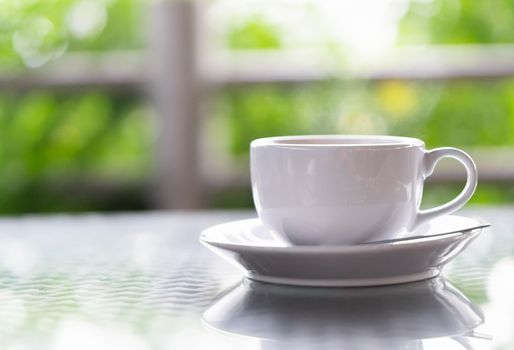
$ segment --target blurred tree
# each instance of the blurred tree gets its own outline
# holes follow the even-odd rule
[[[120,194],[95,195],[76,187],[82,185],[95,186],[96,179],[102,178],[108,183],[116,179],[115,185],[125,182],[141,182],[148,174],[152,142],[150,112],[139,97],[108,94],[102,91],[90,91],[77,93],[44,91],[34,91],[25,94],[5,93],[0,94],[0,130],[2,141],[0,155],[0,212],[7,213],[49,211],[100,210],[137,208],[145,205],[139,200],[135,200],[132,193],[122,194],[123,202],[118,200]],[[61,0],[43,1],[21,0],[0,0],[0,71],[13,71],[39,67],[70,51],[101,51],[123,49],[134,49],[143,47],[141,0]]]
[[[254,15],[247,20],[241,23],[235,23],[229,27],[227,31],[228,43],[228,47],[233,50],[258,49],[279,49],[282,45],[278,28],[261,16]]]
[[[400,30],[399,43],[404,44],[466,44],[489,43],[514,43],[514,32],[511,27],[514,20],[514,8],[510,0],[493,0],[486,2],[478,2],[470,0],[435,0],[429,1],[418,0],[410,2],[409,10],[400,23]]]
[[[64,0],[42,1],[21,0],[2,0],[0,4],[0,66],[2,70],[25,67],[33,68],[41,66],[53,59],[57,58],[67,51],[76,51],[87,50],[92,51],[136,48],[142,46],[141,33],[142,12],[141,8],[144,3],[140,0]]]
[[[152,146],[150,112],[139,99],[106,95],[102,93],[92,92],[77,95],[59,94],[42,91],[36,91],[25,95],[7,94],[0,95],[0,130],[2,141],[0,154],[0,212],[10,212],[89,209],[94,208],[107,210],[110,206],[98,202],[93,198],[78,201],[73,196],[73,191],[80,192],[80,188],[73,188],[67,194],[59,184],[74,186],[73,182],[78,180],[77,185],[93,179],[103,179],[110,183],[115,179],[118,184],[126,182],[140,182],[147,177]],[[128,209],[134,204],[130,201],[124,205]]]

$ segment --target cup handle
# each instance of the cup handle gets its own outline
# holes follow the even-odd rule
[[[438,216],[454,212],[462,207],[471,197],[476,189],[478,176],[476,165],[470,156],[462,150],[448,147],[444,147],[431,150],[426,152],[424,158],[422,165],[423,167],[423,176],[425,178],[431,175],[437,162],[441,159],[446,157],[456,159],[464,165],[467,173],[467,179],[465,187],[458,196],[446,204],[427,210],[418,210],[412,229],[425,222]]]

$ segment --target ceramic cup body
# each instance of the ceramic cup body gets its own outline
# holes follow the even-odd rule
[[[258,214],[264,225],[274,233],[294,244],[300,245],[353,244],[401,236],[425,220],[457,210],[470,198],[476,186],[476,169],[471,159],[462,151],[451,148],[437,149],[428,153],[422,140],[410,138],[383,136],[297,136],[259,139],[251,143],[251,170],[253,198]],[[466,187],[459,197],[444,206],[426,211],[419,211],[424,180],[432,171],[437,160],[443,157],[453,157],[462,162],[468,171],[468,179]]]

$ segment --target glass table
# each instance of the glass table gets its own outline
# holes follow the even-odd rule
[[[444,276],[425,281],[393,286],[361,288],[300,288],[258,283],[242,279],[242,272],[215,256],[198,242],[199,231],[213,224],[256,216],[253,212],[215,212],[177,213],[155,212],[137,214],[60,216],[34,216],[0,219],[0,348],[11,350],[46,349],[113,349],[136,350],[165,349],[426,349],[514,349],[514,208],[475,207],[461,213],[488,220],[492,225],[444,270]]]

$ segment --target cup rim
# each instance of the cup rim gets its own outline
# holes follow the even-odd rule
[[[281,147],[286,147],[317,148],[321,147],[325,148],[329,147],[346,148],[396,148],[425,147],[424,141],[416,138],[399,136],[377,135],[354,135],[332,134],[330,135],[304,135],[284,136],[268,137],[256,139],[251,142],[251,148],[266,146]]]

